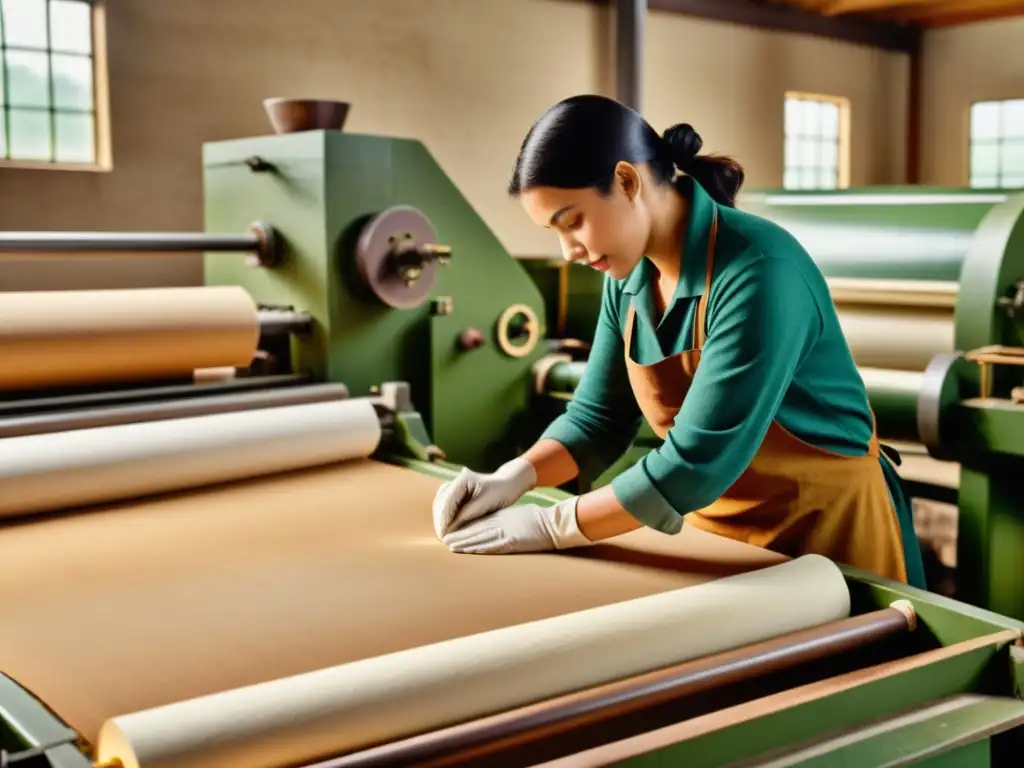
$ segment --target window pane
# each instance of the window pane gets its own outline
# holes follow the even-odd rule
[[[3,110],[0,110],[0,158],[6,157],[8,150],[6,132],[6,122]]]
[[[7,50],[6,55],[8,74],[8,103],[16,106],[49,107],[49,77],[48,54],[40,52]]]
[[[800,173],[798,170],[790,168],[785,171],[784,174],[783,186],[787,189],[794,189],[799,187],[800,179]]]
[[[808,189],[813,189],[817,187],[818,179],[818,173],[816,169],[810,168],[812,169],[805,169],[801,171],[801,187]]]
[[[1024,139],[1024,99],[1017,99],[1004,102],[1002,110],[1002,132],[1005,137]]]
[[[1000,126],[1000,102],[982,102],[972,105],[971,112],[971,139],[994,139],[998,137]]]
[[[1024,188],[1024,175],[1016,176],[1018,175],[1004,176],[1001,186],[1008,189],[1015,189]]]
[[[43,48],[47,47],[47,29],[46,6],[45,0],[2,0],[2,8],[5,26],[5,44],[12,46],[21,46]]]
[[[820,107],[821,122],[820,127],[820,135],[824,138],[837,140],[839,135],[839,109],[837,105],[832,103],[822,103]]]
[[[92,50],[91,10],[88,3],[71,0],[50,0],[50,45],[54,50],[89,54]]]
[[[9,114],[10,124],[10,156],[16,160],[49,160],[51,156],[50,117],[48,112],[11,109]]]
[[[801,126],[801,119],[802,113],[800,101],[793,99],[786,99],[785,104],[785,135],[790,135],[799,133]]]
[[[1024,139],[1005,141],[1002,146],[1002,151],[1000,159],[1000,172],[1003,177],[1024,175]]]
[[[819,153],[818,142],[813,139],[805,139],[800,142],[797,155],[797,164],[805,168],[812,168],[818,164],[819,158]]]
[[[837,179],[837,174],[835,168],[821,168],[819,171],[819,187],[823,189],[834,189],[838,186]]]
[[[990,189],[998,186],[996,179],[994,177],[976,176],[971,175],[970,186],[973,188]]]
[[[65,114],[57,113],[55,117],[55,159],[60,162],[79,163],[92,163],[95,158],[92,114]]]
[[[820,114],[820,106],[817,102],[805,101],[803,104],[803,123],[801,133],[806,136],[816,136],[820,134],[821,115]]]
[[[822,143],[821,150],[821,157],[820,164],[824,167],[835,171],[839,163],[839,144],[834,140],[829,140]]]
[[[790,137],[785,140],[785,146],[784,165],[788,167],[800,164],[799,155],[801,143],[800,138]]]
[[[995,178],[999,172],[999,145],[993,142],[975,142],[971,148],[970,171],[973,177]]]
[[[93,106],[92,60],[86,57],[52,54],[54,105],[57,109],[70,109],[91,110]]]

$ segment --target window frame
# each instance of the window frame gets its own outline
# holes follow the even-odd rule
[[[1006,174],[1002,162],[1001,149],[1007,138],[1001,125],[994,141],[1000,150],[997,162],[996,186],[974,186],[973,181],[973,158],[976,141],[990,143],[994,140],[986,139],[976,140],[972,130],[973,126],[973,114],[975,106],[981,104],[997,104],[1001,107],[1007,102],[1024,102],[1024,95],[1015,95],[990,98],[981,98],[972,100],[967,107],[965,118],[965,132],[967,136],[966,161],[966,186],[971,189],[1015,190],[1024,188],[1024,184],[1008,187],[1001,185]],[[1024,143],[1024,133],[1019,137],[1010,137],[1011,141]],[[1024,178],[1024,167],[1018,174]]]
[[[849,99],[845,97],[801,91],[789,90],[784,92],[782,123],[782,147],[783,151],[781,188],[791,191],[819,192],[846,189],[850,188],[850,118],[851,108]],[[785,182],[787,171],[793,166],[787,162],[787,145],[789,136],[786,123],[786,105],[790,101],[806,101],[830,104],[838,108],[837,141],[837,170],[836,187],[787,187]]]
[[[45,170],[89,172],[110,172],[113,168],[111,141],[106,27],[105,20],[106,0],[80,0],[90,6],[91,14],[93,82],[93,128],[95,148],[94,161],[86,163],[55,161],[10,159],[0,156],[0,169]],[[51,71],[49,75],[51,89],[53,75]]]

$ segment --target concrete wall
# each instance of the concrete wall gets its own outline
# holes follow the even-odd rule
[[[200,149],[202,142],[269,132],[260,101],[269,95],[318,96],[352,101],[349,130],[421,138],[514,255],[557,253],[553,237],[532,227],[503,189],[516,152],[528,125],[551,103],[579,91],[612,93],[609,10],[573,0],[253,0],[116,0],[107,7],[113,170],[106,173],[0,169],[0,229],[84,229],[193,230],[202,228]],[[908,57],[836,42],[755,30],[663,13],[649,15],[645,89],[646,114],[659,130],[679,120],[694,123],[709,149],[731,153],[746,166],[749,186],[780,185],[783,160],[783,93],[792,89],[849,97],[852,104],[852,184],[902,182]],[[0,289],[190,284],[200,280],[197,259],[146,259],[131,263],[6,262],[0,265]]]

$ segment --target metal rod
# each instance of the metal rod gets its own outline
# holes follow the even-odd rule
[[[644,24],[647,13],[647,0],[614,0],[615,25],[614,29],[615,53],[616,93],[617,100],[638,112],[642,112],[644,29]]]
[[[910,631],[915,623],[914,615],[892,607],[785,635],[784,636],[536,704],[319,763],[311,768],[376,768],[413,765],[449,765],[484,760],[511,748],[548,738],[728,684],[744,681],[844,653]]]
[[[102,388],[86,391],[66,390],[28,391],[11,400],[0,400],[0,419],[75,409],[159,401],[176,398],[204,397],[213,395],[291,387],[309,383],[308,376],[292,373],[235,378],[225,381],[198,383],[194,381],[142,385],[114,389]]]
[[[104,407],[22,416],[0,421],[0,438],[16,437],[136,423],[168,420],[196,416],[347,399],[350,391],[344,384],[323,384],[191,398],[185,398],[119,406]]]
[[[77,253],[174,252],[216,251],[221,252],[255,252],[259,246],[258,238],[253,234],[235,235],[224,235],[197,233],[141,233],[91,232],[0,232],[0,253],[54,253],[62,255]]]
[[[309,332],[312,326],[312,317],[307,313],[288,310],[266,309],[259,309],[258,314],[261,333],[265,335],[280,335],[286,333],[292,333],[301,334]]]
[[[141,253],[170,253],[227,252],[256,254],[255,264],[261,266],[276,266],[281,260],[274,228],[264,222],[254,222],[247,233],[239,234],[153,232],[32,232],[0,231],[0,254],[66,257],[81,254],[130,255]]]

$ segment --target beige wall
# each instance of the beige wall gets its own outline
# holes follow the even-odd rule
[[[973,101],[1024,97],[1024,69],[1021,50],[1024,45],[1024,17],[978,23],[955,28],[930,31],[926,34],[923,55],[922,123],[925,128],[922,132],[921,182],[928,184],[962,186],[968,184],[969,138],[969,109]]]
[[[550,104],[574,92],[610,92],[609,10],[574,0],[261,0],[118,0],[110,2],[107,16],[114,168],[108,173],[0,169],[0,229],[50,229],[201,230],[201,142],[269,132],[260,101],[274,95],[334,97],[354,102],[347,129],[355,131],[421,138],[514,254],[554,253],[555,241],[530,225],[503,188],[526,127]],[[788,88],[849,97],[853,108],[852,183],[894,183],[902,181],[907,57],[839,43],[654,13],[649,16],[645,87],[646,113],[659,130],[678,120],[694,123],[710,149],[732,153],[746,166],[749,186],[777,185],[782,181],[782,95]],[[160,258],[128,263],[0,263],[0,289],[194,283],[200,278],[196,259]]]

